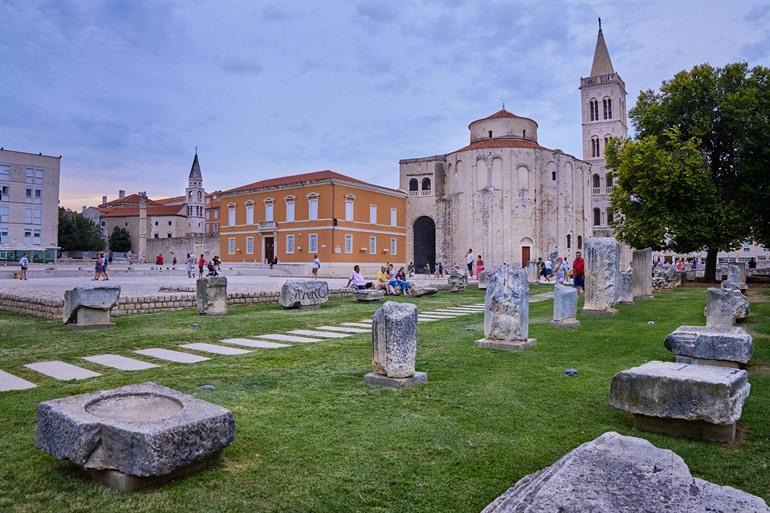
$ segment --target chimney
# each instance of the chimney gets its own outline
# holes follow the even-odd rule
[[[102,197],[102,204],[106,204],[107,202],[107,197],[108,196],[104,195]]]
[[[119,190],[118,193],[118,198],[120,199],[124,199],[125,197],[125,190]]]

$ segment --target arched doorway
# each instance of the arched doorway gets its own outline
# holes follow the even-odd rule
[[[414,256],[414,261],[416,272],[420,273],[424,273],[426,264],[428,264],[433,272],[436,258],[435,243],[435,223],[430,217],[422,216],[415,221],[413,226]]]

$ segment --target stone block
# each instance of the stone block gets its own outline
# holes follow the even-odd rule
[[[468,282],[468,275],[454,271],[449,274],[448,279],[448,283],[450,292],[460,292],[464,291],[467,286]]]
[[[329,293],[328,284],[326,281],[315,279],[310,280],[290,279],[284,282],[281,289],[278,303],[284,308],[316,307],[328,301]]]
[[[352,295],[355,301],[360,302],[376,302],[380,301],[384,298],[385,294],[384,290],[372,289],[362,289],[360,290],[354,290]]]
[[[86,470],[117,472],[138,478],[153,478],[169,475],[192,464],[215,455],[234,440],[235,422],[232,414],[227,409],[149,382],[100,392],[79,395],[43,402],[37,407],[36,447],[58,459],[65,459]]]
[[[428,374],[424,372],[415,372],[413,376],[402,378],[393,378],[372,372],[365,375],[364,382],[369,385],[386,387],[398,389],[414,387],[428,382]]]
[[[639,250],[634,250],[632,256],[632,294],[634,298],[652,298],[652,278],[653,256],[651,247]]]
[[[632,276],[632,272],[620,272],[619,288],[618,303],[628,304],[632,304],[633,302]]]
[[[478,289],[484,290],[488,287],[491,277],[492,273],[489,271],[482,271],[478,276]]]
[[[554,305],[552,325],[568,327],[577,327],[581,324],[576,320],[577,302],[577,289],[572,287],[559,284],[554,285]]]
[[[733,424],[740,418],[744,401],[748,397],[750,389],[747,372],[743,370],[701,365],[691,365],[669,362],[651,361],[643,365],[622,371],[613,376],[610,389],[609,402],[614,407],[631,413],[655,417],[693,421],[701,421],[713,424]]]
[[[527,278],[529,283],[539,283],[539,278],[537,262],[533,261],[529,261],[527,265]]]
[[[433,295],[437,293],[438,289],[434,287],[418,287],[410,287],[411,293],[413,297],[420,297]]]
[[[731,362],[744,365],[749,362],[753,354],[753,339],[746,331],[738,327],[715,327],[693,326],[681,326],[665,338],[665,347],[678,357],[684,357],[701,361],[716,361]]]
[[[221,276],[213,277],[201,278],[196,281],[196,303],[198,311],[201,315],[225,315],[227,312],[228,299],[227,298],[227,278]]]
[[[418,319],[417,308],[414,304],[388,301],[374,313],[372,325],[372,365],[374,373],[392,378],[408,378],[414,376],[417,345],[417,323]]]
[[[88,288],[78,287],[65,291],[63,314],[64,323],[78,328],[95,328],[112,326],[110,319],[110,312],[119,303],[121,288],[117,286],[99,286]]]
[[[620,275],[620,245],[616,239],[609,237],[587,237],[585,244],[585,299],[583,311],[587,313],[594,312],[611,314],[615,312],[614,306],[618,300]]]
[[[496,268],[485,295],[484,338],[476,342],[476,347],[512,350],[522,350],[535,344],[535,340],[528,338],[529,288],[526,271],[518,266],[503,265]]]
[[[748,316],[749,312],[749,301],[739,290],[729,289],[708,288],[707,291],[707,299],[704,314],[707,319],[707,326],[712,327],[732,327],[735,323],[737,319],[742,319]]]
[[[715,512],[768,513],[768,507],[762,499],[728,486],[720,486],[692,476],[684,460],[674,452],[656,447],[644,439],[607,432],[569,452],[552,465],[524,477],[485,508],[482,513],[540,513],[553,512],[576,513],[580,512],[603,513],[694,513]]]
[[[475,348],[491,349],[514,352],[522,351],[535,346],[536,344],[536,339],[530,338],[525,340],[507,341],[484,338],[475,341]]]

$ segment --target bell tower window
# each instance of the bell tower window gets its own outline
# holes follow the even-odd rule
[[[492,131],[490,131],[492,130],[488,131],[488,136],[491,140],[492,136]]]

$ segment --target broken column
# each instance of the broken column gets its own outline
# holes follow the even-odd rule
[[[721,288],[726,289],[734,289],[745,293],[747,289],[747,286],[745,282],[745,269],[741,272],[742,268],[734,264],[729,264],[728,266],[727,279],[721,283]]]
[[[580,326],[580,321],[576,320],[577,300],[577,289],[572,287],[557,283],[554,287],[554,301],[553,318],[550,324],[557,327],[576,328]]]
[[[587,237],[585,244],[585,299],[583,313],[613,315],[617,312],[614,306],[617,301],[619,293],[620,269],[620,244],[614,238],[606,237]]]
[[[457,271],[452,271],[448,277],[448,282],[451,292],[460,292],[464,291],[468,283],[468,278],[466,274],[461,273]]]
[[[63,319],[69,328],[101,328],[115,326],[111,321],[111,310],[118,304],[121,291],[120,286],[100,286],[88,288],[78,287],[65,291],[64,298]]]
[[[413,304],[388,301],[374,313],[372,324],[372,372],[365,375],[364,380],[366,384],[385,386],[393,388],[404,388],[416,386],[427,382],[427,372],[415,372],[415,364],[417,345],[417,326],[418,318],[417,307]]]
[[[676,362],[701,365],[710,365],[737,368],[745,367],[753,355],[753,339],[744,329],[737,327],[681,326],[665,338],[665,347],[676,356]]]
[[[198,312],[203,315],[225,315],[227,312],[227,277],[218,276],[214,277],[199,278],[196,283],[196,300]]]
[[[634,250],[632,258],[632,294],[634,298],[648,299],[652,297],[652,263],[653,257],[651,248],[647,248],[640,250]]]
[[[620,275],[619,286],[618,303],[627,304],[633,304],[632,279],[632,272],[621,272]]]
[[[732,327],[735,323],[737,319],[743,319],[749,315],[749,301],[739,290],[727,288],[709,288],[707,291],[707,300],[704,314],[707,319],[707,326],[714,327]]]
[[[536,340],[528,337],[528,314],[529,310],[527,274],[525,270],[519,266],[503,265],[496,268],[486,293],[485,302],[485,315],[484,322],[485,338],[476,341],[476,347],[497,349],[511,351],[519,351],[536,345]]]
[[[533,261],[529,261],[527,265],[527,277],[529,283],[538,283],[539,281],[538,267],[537,262]]]
[[[484,290],[488,287],[491,276],[491,271],[482,271],[478,276],[478,289]]]

